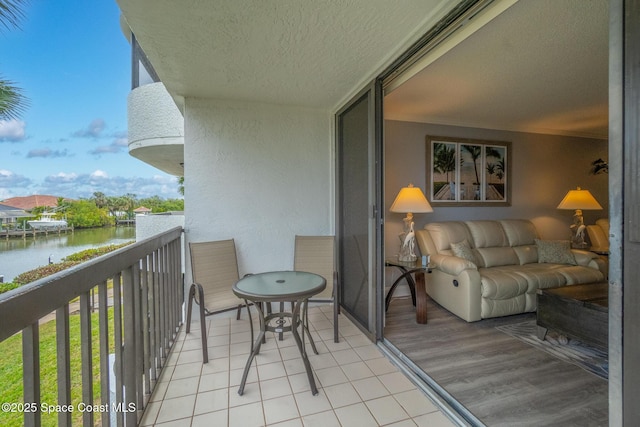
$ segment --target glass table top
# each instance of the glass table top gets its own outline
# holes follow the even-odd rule
[[[238,297],[252,300],[267,301],[271,300],[276,301],[303,298],[308,298],[323,291],[326,286],[326,280],[321,276],[312,273],[296,271],[278,271],[276,272],[268,272],[250,275],[244,277],[233,286],[233,291]]]

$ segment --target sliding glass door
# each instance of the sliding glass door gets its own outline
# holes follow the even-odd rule
[[[379,142],[376,136],[375,125],[376,115],[375,92],[372,86],[356,97],[336,115],[337,142],[337,169],[338,173],[337,198],[337,207],[338,265],[341,283],[341,305],[348,315],[374,338],[378,329],[376,325],[378,303],[377,302],[376,284],[380,282],[379,275],[380,269],[375,268],[379,250],[376,244],[381,228],[376,201],[379,197],[377,165],[379,165]]]

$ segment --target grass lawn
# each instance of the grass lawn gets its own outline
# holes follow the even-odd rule
[[[19,333],[0,343],[0,403],[23,403],[22,364],[22,335]],[[40,358],[41,402],[50,405],[57,405],[57,386],[56,321],[53,320],[40,326]],[[74,425],[82,425],[82,414],[78,409],[78,403],[90,404],[90,402],[82,402],[80,324],[80,314],[72,314],[69,319],[70,329],[71,380],[72,386],[71,398],[74,409],[72,417]],[[93,353],[94,398],[96,405],[100,403],[99,333],[98,312],[91,314],[91,321],[93,341],[92,349]],[[23,426],[23,414],[19,412],[8,412],[0,411],[0,426]],[[42,414],[42,426],[57,426],[57,413]],[[109,316],[110,353],[113,353],[114,346],[113,339],[113,308],[108,308]],[[99,420],[100,413],[94,413],[95,419]]]

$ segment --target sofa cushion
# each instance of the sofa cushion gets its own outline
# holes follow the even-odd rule
[[[559,272],[565,276],[567,285],[581,284],[590,283],[600,282],[605,280],[603,273],[599,270],[592,268],[580,266],[563,266],[563,268],[559,269]]]
[[[471,242],[471,236],[466,226],[463,222],[453,221],[451,222],[429,223],[425,227],[428,231],[435,247],[439,253],[452,255],[451,248],[451,242],[460,242],[464,240]]]
[[[535,239],[538,238],[537,231],[534,224],[530,220],[513,219],[509,220],[501,220],[499,221],[503,228],[509,244],[511,247],[526,245],[531,245],[535,244]]]
[[[527,292],[529,285],[527,280],[513,269],[498,267],[493,268],[481,268],[479,271],[481,278],[481,294],[483,298],[498,300],[510,299]]]
[[[468,228],[471,235],[473,247],[478,248],[497,247],[508,246],[508,242],[502,226],[498,221],[484,220],[479,220],[477,221],[466,221],[465,223]]]
[[[566,264],[573,265],[577,265],[575,258],[571,251],[570,241],[556,240],[555,241],[549,240],[545,240],[535,239],[538,255],[538,262],[541,263]]]
[[[562,273],[562,269],[566,268],[566,265],[545,263],[543,264],[534,263],[521,266],[513,266],[514,270],[527,279],[529,286],[529,292],[532,293],[539,289],[551,288],[566,285],[567,281],[566,276]]]
[[[567,266],[555,264],[534,264],[528,264],[524,266],[518,265],[512,265],[480,270],[482,283],[489,283],[490,281],[498,283],[502,286],[500,280],[507,278],[517,276],[519,279],[518,284],[526,283],[526,293],[534,293],[539,288],[548,288],[566,285],[567,281],[566,277],[560,270]],[[485,281],[485,276],[488,280]]]
[[[486,267],[493,267],[509,265],[520,264],[518,257],[512,247],[489,247],[487,248],[477,248],[477,252],[481,260],[479,266]]]
[[[538,256],[537,247],[534,243],[529,245],[515,246],[513,249],[517,256],[521,265],[533,263],[538,263]]]

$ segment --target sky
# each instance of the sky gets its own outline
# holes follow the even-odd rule
[[[115,0],[29,0],[23,8],[25,15],[18,29],[0,29],[0,76],[18,86],[28,99],[28,105],[18,120],[0,121],[0,201],[12,197],[42,194],[75,199],[92,197],[95,191],[109,196],[118,196],[130,193],[142,198],[156,195],[165,198],[183,198],[178,192],[177,178],[128,155],[127,126],[127,96],[131,88],[131,47],[119,27],[119,9]]]

